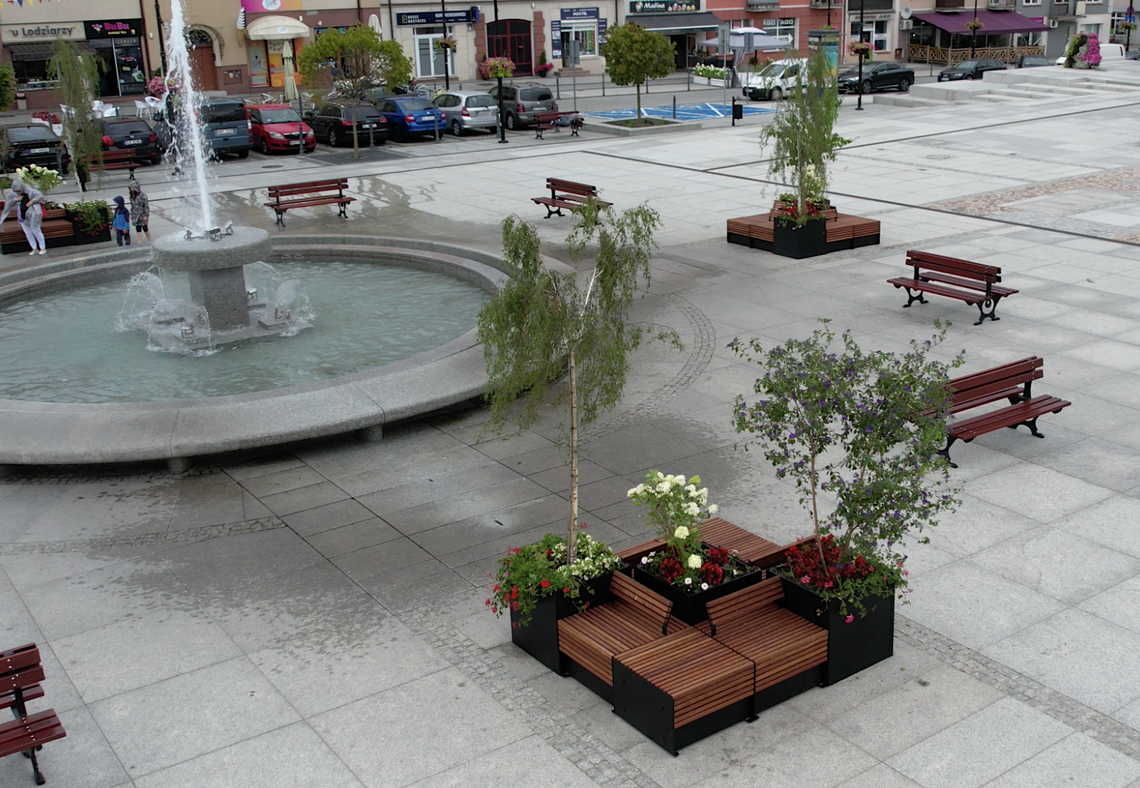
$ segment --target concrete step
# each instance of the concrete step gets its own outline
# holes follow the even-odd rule
[[[876,94],[874,97],[874,103],[892,106],[913,107],[945,108],[951,103],[941,99],[932,99],[924,98],[907,94]]]

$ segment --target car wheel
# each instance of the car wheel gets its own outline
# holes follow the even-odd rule
[[[452,121],[451,127],[451,131],[455,137],[460,137],[464,133],[460,123],[457,119]]]
[[[911,83],[909,79],[904,77],[900,81],[898,86],[899,92],[908,92]]]
[[[868,80],[864,80],[861,86],[861,92],[864,94],[871,94],[873,86],[871,80],[867,79]]]
[[[150,166],[157,166],[161,161],[161,156],[154,156],[149,159]],[[66,176],[66,171],[64,173]]]
[[[774,88],[770,91],[769,96],[770,100],[778,102],[783,99],[783,91],[779,88]]]
[[[339,146],[339,136],[335,128],[330,127],[328,134],[328,143],[330,146],[337,147]]]
[[[518,128],[518,120],[516,116],[512,113],[508,112],[506,120],[506,125],[507,129],[513,131]]]
[[[263,155],[269,155],[270,151],[267,139],[263,137],[260,142],[260,150]]]
[[[249,153],[249,149],[243,149],[236,152],[237,158],[244,159],[248,158]]]

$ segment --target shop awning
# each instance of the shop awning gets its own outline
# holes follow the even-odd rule
[[[1038,32],[1044,32],[1050,29],[1045,24],[1012,11],[994,11],[980,8],[977,12],[977,20],[983,24],[978,31],[978,35]],[[974,17],[973,10],[951,13],[925,12],[915,12],[912,18],[932,25],[953,34],[965,34],[969,32],[967,25]]]
[[[54,54],[52,43],[44,42],[37,42],[33,43],[9,43],[4,45],[10,52],[12,61],[43,61],[50,60]],[[85,42],[79,41],[71,41],[82,53],[94,53],[93,49]]]
[[[709,12],[699,13],[667,14],[631,14],[626,17],[626,22],[635,22],[644,29],[661,33],[675,32],[679,33],[694,30],[715,29],[728,24]]]
[[[246,37],[252,40],[289,40],[297,38],[307,38],[310,34],[310,28],[304,23],[294,18],[283,16],[275,15],[261,17],[249,23],[246,29]]]

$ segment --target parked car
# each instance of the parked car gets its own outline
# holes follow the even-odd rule
[[[60,171],[63,176],[68,173],[71,158],[66,146],[49,126],[34,123],[26,125],[13,126],[3,129],[2,142],[2,156],[3,170],[8,173],[31,164]]]
[[[1100,42],[1099,47],[1102,62],[1106,60],[1114,60],[1125,59],[1127,54],[1123,44]],[[1064,65],[1066,58],[1065,54],[1055,60],[1056,65]],[[1065,51],[1067,53],[1069,49],[1069,44],[1066,44]]]
[[[964,60],[952,67],[939,72],[938,81],[953,81],[967,79],[982,79],[985,71],[1006,70],[1006,65],[995,59],[981,58],[983,59],[970,59]]]
[[[805,59],[787,59],[773,62],[756,72],[743,72],[739,74],[742,84],[743,95],[752,100],[770,100],[777,101],[794,88],[799,73],[806,63]]]
[[[197,117],[202,129],[204,142],[215,157],[231,153],[240,158],[246,158],[253,146],[252,127],[245,104],[239,99],[210,99],[201,103],[198,108]]]
[[[508,129],[514,130],[534,123],[534,113],[557,111],[557,106],[552,92],[548,87],[531,83],[521,85],[509,84],[503,86],[503,103],[505,115],[503,121]],[[498,85],[491,88],[490,94],[498,104]]]
[[[1140,49],[1127,52],[1126,59],[1129,60],[1135,61],[1140,59]]]
[[[315,109],[306,111],[304,118],[313,130],[316,139],[322,140],[335,147],[345,143],[351,143],[354,131],[359,144],[368,145],[370,140],[376,144],[382,144],[389,138],[389,124],[387,120],[373,104],[365,102],[344,101],[340,102],[330,102]]]
[[[377,100],[376,107],[388,122],[389,135],[393,139],[405,139],[413,135],[434,134],[436,130],[442,131],[445,126],[443,113],[428,100],[417,96],[392,96]]]
[[[483,128],[495,133],[498,129],[498,111],[496,99],[486,92],[451,91],[440,94],[431,102],[443,113],[445,126],[457,137],[469,130]]]
[[[1052,65],[1051,61],[1044,55],[1023,55],[1020,59],[1018,66],[1020,68],[1039,67]]]
[[[145,121],[136,117],[107,117],[94,119],[101,131],[103,150],[119,150],[130,151],[132,160],[158,165],[161,155],[157,135]]]
[[[888,88],[895,88],[902,92],[907,92],[915,80],[914,70],[894,62],[881,62],[877,63],[864,64],[861,81],[858,69],[845,72],[838,77],[838,92],[856,93],[860,91],[864,94]]]
[[[304,122],[298,112],[288,105],[276,104],[247,106],[254,146],[267,155],[272,152],[295,152],[303,146],[304,153],[315,151],[316,143],[315,134],[310,126]]]

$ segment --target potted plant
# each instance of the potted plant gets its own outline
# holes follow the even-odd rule
[[[937,453],[945,443],[945,425],[950,399],[946,386],[949,370],[962,364],[962,353],[949,363],[927,359],[927,354],[945,338],[946,328],[936,323],[937,332],[926,342],[912,341],[910,352],[862,351],[848,331],[838,344],[826,321],[807,340],[792,339],[765,353],[757,339],[729,345],[742,358],[759,364],[765,374],[754,383],[755,400],[736,397],[734,416],[736,431],[756,436],[779,478],[792,478],[812,521],[812,540],[802,548],[790,550],[783,574],[787,607],[829,630],[827,683],[833,683],[893,654],[894,598],[905,599],[908,575],[903,551],[909,538],[926,543],[921,533],[958,504],[945,459]]]
[[[627,494],[636,506],[648,506],[647,519],[656,533],[665,543],[661,548],[650,552],[633,565],[635,579],[673,602],[672,614],[684,623],[697,624],[707,619],[707,603],[760,580],[763,573],[723,549],[703,542],[700,536],[700,524],[717,513],[718,507],[708,503],[708,489],[697,487],[702,483],[699,476],[666,475],[653,469],[646,475],[646,481],[629,490]]]
[[[482,62],[478,67],[478,73],[481,79],[502,79],[511,77],[514,72],[514,63],[509,58],[503,57],[489,57]]]
[[[762,144],[771,143],[769,174],[793,187],[786,210],[776,218],[773,230],[773,253],[798,259],[826,253],[826,218],[812,208],[812,204],[827,203],[828,163],[835,160],[838,150],[851,141],[833,132],[840,104],[826,53],[821,49],[812,53],[796,78],[796,87],[782,100],[775,120],[764,128],[761,134]]]
[[[548,63],[545,50],[541,50],[539,56],[539,60],[534,72],[537,76],[545,78],[553,68],[553,64]]]
[[[848,52],[853,56],[863,58],[864,62],[869,62],[873,60],[873,47],[870,42],[853,40],[848,42]]]
[[[65,205],[66,216],[73,223],[76,244],[88,244],[111,240],[110,229],[112,218],[111,207],[105,201],[78,201]]]
[[[628,355],[650,331],[645,327],[628,325],[628,310],[643,281],[648,283],[650,253],[660,216],[644,205],[618,213],[591,200],[575,212],[576,224],[566,242],[570,260],[580,261],[587,248],[596,242],[593,264],[578,271],[555,272],[545,264],[536,228],[511,216],[503,222],[503,269],[509,278],[499,294],[484,305],[478,319],[478,338],[483,345],[488,377],[486,395],[490,411],[486,429],[498,433],[524,430],[551,407],[567,407],[562,441],[569,464],[568,525],[563,562],[572,567],[578,559],[579,527],[578,443],[580,425],[589,424],[620,401],[628,374]],[[518,583],[520,596],[560,589],[552,578],[534,575],[526,587]],[[520,619],[511,636],[519,644],[528,640]],[[679,344],[673,332],[658,332],[653,335]],[[541,579],[551,580],[551,586],[541,587]]]
[[[566,541],[558,535],[547,534],[538,542],[512,549],[498,563],[490,596],[485,603],[497,617],[509,612],[512,628],[512,641],[553,671],[561,673],[557,621],[589,606],[609,601],[609,578],[622,562],[606,545],[581,532],[577,536],[574,562],[566,563]]]
[[[1065,55],[1064,67],[1069,68],[1087,69],[1099,66],[1102,58],[1100,54],[1099,38],[1096,34],[1084,33],[1078,33],[1071,41]]]

